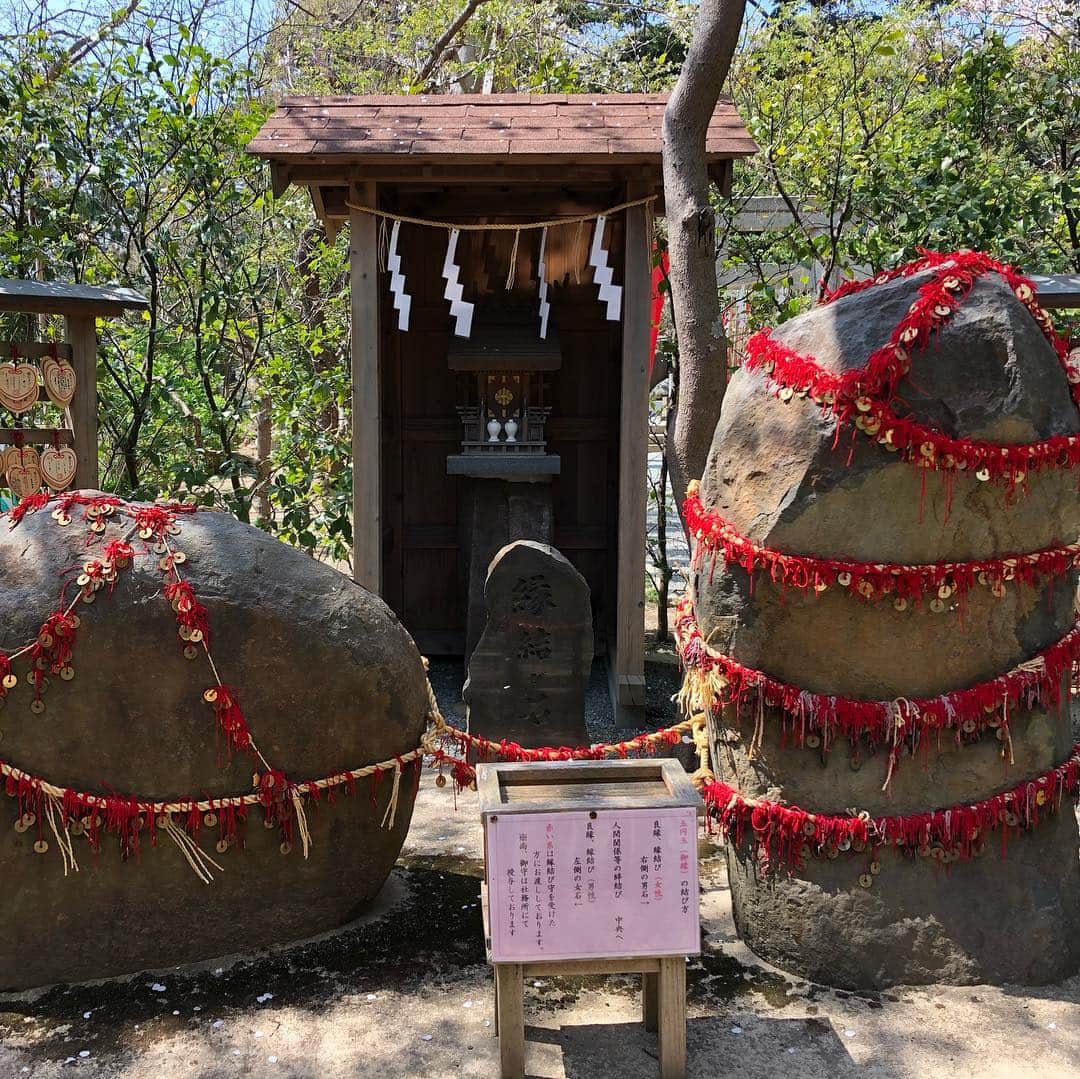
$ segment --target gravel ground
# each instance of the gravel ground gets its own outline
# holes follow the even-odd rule
[[[0,997],[0,1075],[56,1079],[72,1073],[105,1079],[283,1077],[295,1079],[497,1077],[491,974],[484,961],[480,910],[481,842],[476,795],[435,788],[430,774],[424,779],[406,846],[385,890],[363,917],[340,931],[291,947],[99,983]],[[692,1079],[729,1075],[751,1079],[968,1079],[1076,1079],[1080,1065],[1080,977],[1049,987],[917,987],[878,993],[839,992],[792,977],[761,962],[738,941],[732,920],[724,859],[702,841],[702,954],[688,961],[688,1076]],[[539,978],[526,988],[527,1075],[536,1079],[655,1079],[657,1043],[641,1026],[637,978]]]
[[[475,793],[436,788],[430,771],[424,777],[406,844],[384,891],[354,923],[320,938],[266,951],[98,983],[56,987],[18,995],[0,995],[0,1076],[57,1079],[72,1072],[101,1079],[283,1077],[298,1079],[496,1077],[498,1069],[490,969],[485,965],[479,897],[483,850]],[[707,840],[701,840],[702,954],[687,960],[689,1079],[728,1075],[753,1079],[968,1079],[1076,1079],[1080,1072],[1080,975],[1052,987],[901,987],[882,993],[839,992],[786,974],[760,961],[738,939],[732,918],[725,860]],[[536,979],[526,990],[527,1076],[539,1079],[651,1079],[657,1074],[657,1041],[642,1028],[637,978]],[[679,672],[669,664],[649,665],[649,726],[669,720]],[[460,721],[461,664],[433,663],[432,679],[447,714]],[[590,693],[589,734],[598,740],[612,735],[603,671],[594,669]],[[62,939],[27,946],[63,946]]]

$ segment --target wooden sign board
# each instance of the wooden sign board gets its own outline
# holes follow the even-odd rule
[[[704,806],[681,765],[676,760],[663,760],[479,765],[477,771],[485,838],[487,917],[491,962],[502,963],[696,954],[700,951],[697,823]]]

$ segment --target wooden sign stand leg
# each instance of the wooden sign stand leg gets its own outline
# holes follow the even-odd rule
[[[643,994],[643,1019],[646,1030],[658,1031],[660,1079],[684,1079],[686,1070],[686,994],[685,961],[684,957],[644,957],[639,960],[568,960],[563,962],[517,963],[494,963],[495,987],[495,1034],[499,1038],[501,1079],[523,1079],[525,1060],[523,990],[524,978],[539,974],[555,976],[633,972],[635,964],[642,974]]]
[[[685,961],[682,957],[660,958],[660,970],[657,976],[658,986],[660,1069],[661,1079],[684,1079],[686,1068],[686,994]]]
[[[657,1032],[658,1028],[659,980],[659,973],[644,973],[642,977],[642,1007],[644,1028],[648,1032]]]
[[[496,1027],[499,1040],[501,1073],[502,1079],[521,1079],[524,1075],[524,1046],[523,973],[522,964],[496,964],[494,968],[496,988]]]

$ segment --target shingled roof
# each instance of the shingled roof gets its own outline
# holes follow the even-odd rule
[[[661,152],[661,128],[666,94],[535,95],[499,94],[495,95],[412,95],[285,98],[248,146],[248,152],[278,163],[341,163],[351,160],[400,160],[400,155],[442,163],[498,157],[509,158],[510,163],[560,159],[583,163],[656,162]],[[719,103],[708,128],[706,152],[712,162],[749,156],[758,150],[729,99]]]

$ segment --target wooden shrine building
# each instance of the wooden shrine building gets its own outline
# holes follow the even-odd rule
[[[349,222],[351,269],[355,578],[384,597],[428,654],[466,655],[475,638],[477,596],[497,539],[545,538],[572,561],[591,586],[596,646],[608,654],[613,697],[621,709],[644,705],[644,552],[649,382],[652,213],[660,212],[662,95],[520,95],[292,98],[284,100],[247,149],[269,162],[277,195],[293,184],[306,187],[330,237]],[[733,161],[757,149],[730,102],[722,102],[713,117],[706,142],[711,175],[727,193]]]

